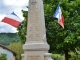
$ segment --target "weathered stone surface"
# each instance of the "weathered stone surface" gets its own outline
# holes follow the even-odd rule
[[[28,16],[28,23],[27,28],[28,26],[27,31],[27,43],[28,41],[31,42],[29,41],[33,42],[31,41],[35,42],[33,41],[41,42],[45,41],[43,39],[43,37],[45,33],[45,23],[44,16],[43,5],[43,1],[41,0],[30,0],[29,3],[29,9],[28,13],[29,11]],[[45,37],[46,39],[46,36]]]
[[[47,45],[46,36],[45,26],[44,13],[43,4],[43,0],[29,0],[29,4],[28,15],[28,19],[27,32],[27,39],[24,45],[23,44],[24,54],[23,58],[24,56],[23,60],[48,60],[47,56],[48,57],[51,58],[47,55],[49,54],[45,55],[45,53],[48,53],[49,47],[48,43]]]

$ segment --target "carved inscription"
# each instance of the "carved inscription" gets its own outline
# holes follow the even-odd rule
[[[31,0],[31,4],[35,5],[37,2],[37,0]]]
[[[41,57],[38,55],[28,55],[27,58],[27,60],[41,60]]]
[[[33,41],[39,41],[40,36],[39,32],[40,34],[40,27],[39,22],[40,24],[39,19],[40,21],[39,11],[36,5],[35,5],[31,6],[31,7],[29,19],[30,25],[29,29],[29,33],[28,38],[29,36],[29,42],[30,40]],[[37,1],[38,0],[36,0],[36,1]]]

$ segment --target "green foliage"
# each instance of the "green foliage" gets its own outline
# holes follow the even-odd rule
[[[80,54],[77,54],[73,52],[69,52],[70,56],[71,54],[71,58],[68,59],[70,60],[80,60]],[[52,54],[52,59],[57,60],[65,60],[65,59],[64,55],[56,54]]]
[[[63,30],[61,26],[59,26],[58,22],[57,24],[57,19],[53,18],[52,20],[53,13],[54,14],[56,9],[59,2],[59,0],[54,1],[52,0],[46,0],[48,1],[44,0],[44,9],[45,15],[46,27],[47,33],[46,31],[47,36],[47,40],[50,45],[50,52],[52,52],[56,51],[62,53],[60,52],[64,52],[64,50],[68,49],[68,48],[73,51],[75,50],[75,47],[79,46],[80,42],[80,27],[79,29],[80,25],[79,23],[80,21],[80,17],[79,19],[80,13],[80,8],[79,7],[80,3],[79,2],[78,4],[79,0],[63,0],[60,2],[60,6],[65,19],[65,25],[64,23],[65,28]]]
[[[20,40],[17,34],[18,33],[0,33],[0,44],[7,46],[8,45],[12,42],[19,42]]]
[[[7,60],[6,55],[7,54],[1,54],[0,56],[0,60]]]
[[[27,22],[28,12],[23,10],[22,9],[24,20],[20,26],[18,28],[18,32],[19,30],[18,34],[22,43],[25,43],[26,39],[26,35],[27,27]]]
[[[64,55],[56,54],[52,54],[52,59],[57,60],[64,60],[64,58],[65,60]]]
[[[72,58],[68,59],[71,60],[80,60],[80,55],[73,55]]]
[[[80,60],[80,54],[77,54],[73,52],[70,52],[71,56],[72,57],[68,59],[70,60]]]
[[[79,47],[80,43],[80,6],[79,8],[80,4],[80,0],[63,0],[60,2],[59,3],[60,0],[53,0],[55,1],[51,0],[44,0],[44,11],[46,26],[46,30],[47,40],[48,44],[49,42],[50,48],[49,52],[51,52],[55,53],[56,50],[59,54],[60,53],[64,52],[64,50],[69,49],[73,51],[74,51],[76,47]],[[60,6],[65,19],[65,23],[64,24],[65,28],[63,30],[62,27],[57,23],[58,19],[54,18],[53,19],[53,14],[54,14],[58,4],[60,3]],[[23,29],[26,29],[27,22],[28,18],[27,19],[28,14],[27,11],[23,11],[24,21],[26,23],[22,23],[21,28],[17,29],[19,30],[19,33],[18,33],[22,42],[23,43],[24,43],[26,38],[25,39],[26,32],[27,31]]]
[[[9,43],[11,44],[7,47],[9,48],[17,53],[16,59],[19,60],[21,60],[21,54],[23,54],[22,44],[19,42],[18,43],[12,42],[14,43]]]

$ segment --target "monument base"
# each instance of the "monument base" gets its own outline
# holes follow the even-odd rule
[[[23,45],[23,48],[26,52],[26,50],[32,51],[30,50],[35,51],[37,50],[38,52],[39,50],[42,51],[48,51],[49,49],[49,45],[46,43],[27,43]]]
[[[22,56],[24,57],[21,59],[26,60],[51,60],[52,58],[51,59],[51,54],[49,52],[48,54],[49,46],[47,43],[27,43],[23,45],[24,53]]]

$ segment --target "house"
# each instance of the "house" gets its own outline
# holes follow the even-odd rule
[[[7,60],[15,60],[16,58],[16,53],[10,49],[0,44],[0,54],[6,54]]]

